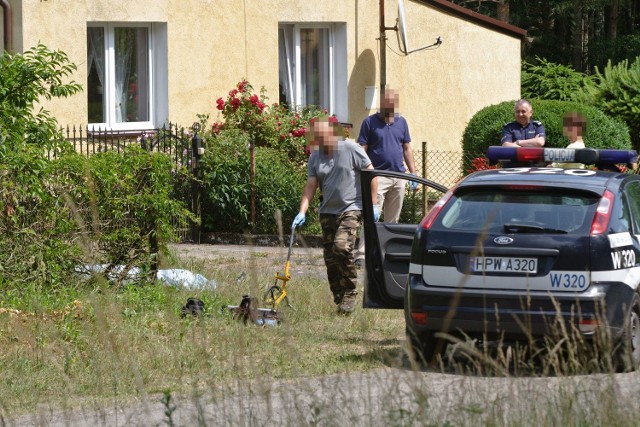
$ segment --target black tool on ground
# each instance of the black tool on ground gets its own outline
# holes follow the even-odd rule
[[[193,317],[201,317],[204,313],[204,302],[197,298],[188,298],[186,304],[182,307],[181,312],[181,317],[184,318],[189,315]]]
[[[234,319],[242,320],[245,325],[252,323],[262,326],[275,326],[281,322],[281,316],[275,310],[267,308],[258,308],[258,299],[249,295],[243,295],[242,299],[239,305],[236,306],[230,305],[226,308],[231,311]]]

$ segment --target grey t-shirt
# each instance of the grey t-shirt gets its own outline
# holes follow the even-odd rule
[[[318,180],[318,184],[322,195],[322,201],[319,207],[319,214],[339,214],[343,212],[355,210],[362,210],[362,202],[360,178],[360,171],[367,168],[371,163],[371,161],[362,147],[353,141],[339,141],[336,149],[331,156],[324,155],[321,150],[311,152],[308,164],[308,177],[314,177]]]

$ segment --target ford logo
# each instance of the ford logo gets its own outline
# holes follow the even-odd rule
[[[506,236],[498,236],[500,237],[496,237],[494,240],[495,243],[501,245],[507,245],[512,243],[513,241],[514,240],[510,237]]]

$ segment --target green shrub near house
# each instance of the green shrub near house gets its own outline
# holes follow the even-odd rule
[[[576,102],[533,99],[533,119],[541,121],[546,128],[546,147],[565,147],[569,142],[562,132],[562,119],[565,114],[573,111],[582,113],[588,120],[587,128],[584,138],[587,147],[598,148],[631,149],[631,141],[628,127],[624,123],[606,115],[595,107]],[[500,145],[502,127],[506,123],[514,120],[514,105],[517,100],[513,100],[486,107],[475,114],[469,122],[463,135],[463,174],[468,173],[471,168],[471,162],[474,157],[481,157],[485,155],[488,147],[494,145]]]
[[[278,232],[276,212],[281,212],[282,225],[286,231],[297,212],[302,189],[306,180],[306,167],[292,161],[284,151],[267,147],[255,147],[256,174],[255,178],[256,223],[251,227],[251,190],[249,136],[238,129],[223,131],[207,144],[207,149],[201,161],[202,179],[202,198],[201,202],[202,216],[202,232],[230,232],[243,233],[252,231],[259,234],[274,234]],[[312,212],[308,222],[314,222]]]

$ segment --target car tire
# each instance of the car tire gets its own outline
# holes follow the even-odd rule
[[[427,332],[417,333],[407,327],[406,332],[407,341],[409,349],[409,355],[411,362],[425,367],[436,364],[438,360],[445,350],[446,344],[435,337],[435,332]]]
[[[637,369],[640,365],[640,298],[637,293],[633,296],[632,304],[627,315],[623,329],[615,353],[616,359],[619,369],[626,373]]]

